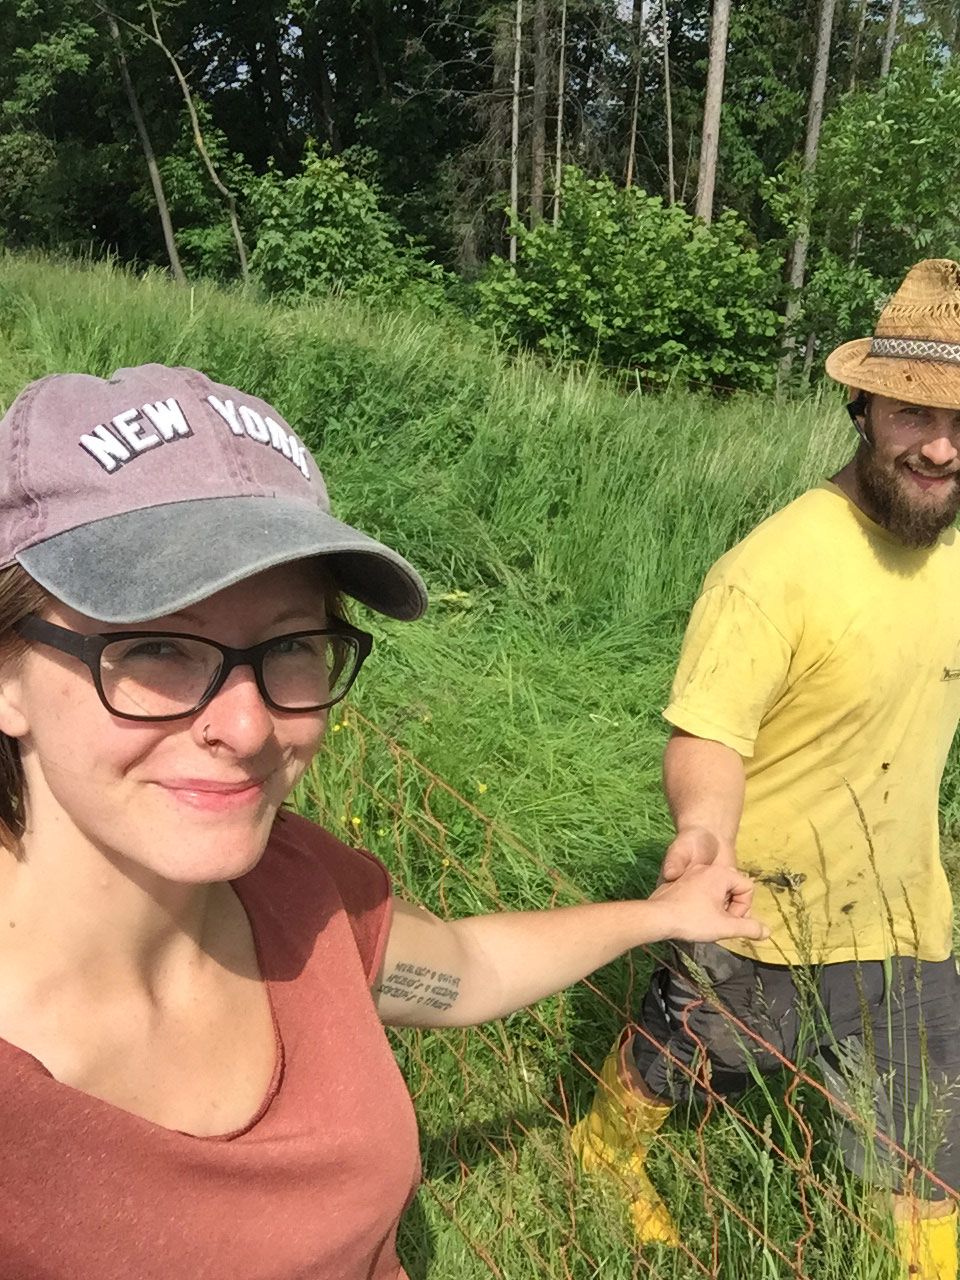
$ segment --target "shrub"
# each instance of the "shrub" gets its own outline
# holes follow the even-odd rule
[[[497,328],[507,342],[553,354],[596,359],[654,386],[672,380],[730,388],[766,388],[772,383],[780,329],[775,307],[779,291],[779,261],[766,260],[748,242],[744,225],[730,212],[707,227],[677,206],[665,207],[662,200],[638,189],[618,190],[608,177],[590,179],[572,167],[566,173],[562,214],[558,227],[542,222],[533,230],[518,228],[519,258],[516,270],[497,258],[478,284],[480,320]]]
[[[273,168],[249,188],[251,214],[257,226],[256,246],[250,265],[268,291],[276,295],[306,297],[338,292],[382,297],[412,292],[426,301],[432,287],[441,294],[442,271],[428,263],[404,237],[398,222],[380,207],[376,190],[370,183],[348,172],[341,161],[308,151],[300,172],[286,179]]]

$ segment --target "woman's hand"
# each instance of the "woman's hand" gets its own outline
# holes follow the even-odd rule
[[[435,1026],[469,1026],[503,1016],[572,984],[631,948],[668,939],[711,941],[735,937],[762,939],[770,933],[763,924],[749,916],[753,886],[750,879],[730,866],[693,866],[675,880],[660,886],[650,898],[590,904],[537,912],[498,913],[450,921],[441,920],[421,908],[396,900],[382,969],[372,993],[382,1021],[390,1025]]]
[[[668,936],[690,942],[706,942],[739,937],[758,940],[767,938],[770,932],[766,925],[749,915],[753,894],[753,880],[725,862],[714,862],[708,865],[690,865],[678,877],[660,885],[650,897],[649,902],[667,909],[669,919],[676,926]]]

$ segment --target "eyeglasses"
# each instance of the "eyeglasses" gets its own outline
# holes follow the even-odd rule
[[[335,617],[328,628],[280,635],[245,649],[232,648],[204,638],[175,632],[131,631],[83,635],[30,614],[13,628],[24,639],[49,646],[81,660],[91,672],[100,701],[112,714],[125,719],[159,721],[188,717],[206,705],[221,689],[234,667],[251,666],[261,697],[272,710],[283,712],[314,712],[333,706],[346,695],[372,648],[372,636]]]

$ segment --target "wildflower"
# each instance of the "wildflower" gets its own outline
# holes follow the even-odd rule
[[[451,859],[448,857],[444,857],[441,861],[441,865],[448,868],[451,864]]]
[[[342,727],[340,723],[337,723],[332,726],[332,733],[336,733],[340,732],[341,728]]]
[[[357,830],[362,824],[362,820],[360,816],[355,815],[350,818],[351,825]]]
[[[377,828],[377,835],[381,837],[387,835],[387,829],[381,826]]]
[[[476,785],[478,793],[482,795],[486,793],[488,789],[488,784],[481,781],[477,781]]]

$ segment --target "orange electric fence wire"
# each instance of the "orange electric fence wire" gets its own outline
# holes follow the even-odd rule
[[[744,1257],[758,1259],[756,1276],[813,1280],[852,1275],[849,1250],[872,1250],[861,1274],[879,1277],[898,1275],[886,1218],[865,1208],[870,1199],[814,1159],[815,1134],[803,1111],[808,1101],[825,1103],[870,1143],[894,1156],[909,1178],[924,1178],[955,1199],[959,1195],[856,1110],[703,992],[702,999],[727,1018],[738,1034],[778,1062],[785,1079],[777,1139],[769,1116],[762,1122],[714,1089],[703,1051],[694,1069],[672,1057],[674,1068],[696,1082],[700,1104],[693,1122],[658,1138],[656,1169],[672,1173],[684,1237],[678,1251],[636,1251],[618,1202],[606,1189],[580,1177],[565,1138],[598,1082],[599,1059],[588,1061],[571,1041],[563,995],[512,1020],[466,1031],[402,1033],[395,1041],[422,1123],[427,1128],[439,1112],[450,1120],[450,1131],[441,1140],[425,1135],[425,1192],[467,1245],[480,1275],[515,1280],[525,1277],[643,1276],[722,1279],[743,1273]],[[310,797],[329,826],[344,828],[383,856],[402,893],[444,914],[518,906],[504,901],[498,886],[496,857],[537,880],[524,905],[541,907],[587,899],[576,885],[354,708],[340,724],[351,731],[342,756],[343,787],[335,814],[320,793]],[[750,1176],[732,1186],[716,1155],[714,1119],[725,1120],[736,1135],[740,1163],[753,1163],[753,1173],[788,1189],[793,1226],[787,1234],[770,1228],[769,1201],[760,1196],[759,1207],[737,1202]],[[581,984],[606,1024],[631,1026],[636,977],[632,955],[625,960],[625,984],[619,1001],[591,979]],[[370,827],[392,844],[392,855],[372,842]],[[695,1194],[699,1213],[685,1211]]]

